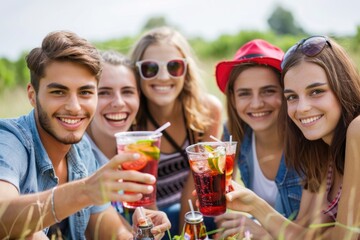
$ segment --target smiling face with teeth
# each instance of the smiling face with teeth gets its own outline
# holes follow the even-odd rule
[[[98,85],[98,103],[96,112],[93,120],[90,126],[92,134],[97,139],[95,140],[105,141],[105,139],[112,139],[115,146],[115,139],[114,134],[118,132],[128,131],[128,130],[133,122],[139,107],[139,94],[136,83],[136,79],[133,71],[124,65],[116,65],[105,63],[103,68],[103,72]]]
[[[235,106],[239,117],[251,127],[254,132],[260,131],[275,130],[277,129],[277,120],[281,105],[281,89],[278,75],[271,68],[262,66],[252,66],[241,71],[234,82],[234,96]]]
[[[140,85],[142,92],[148,100],[148,104],[153,104],[157,106],[166,106],[173,105],[180,94],[184,86],[184,82],[185,76],[174,78],[168,73],[166,67],[162,66],[158,75],[155,79],[149,80],[145,80],[141,79]],[[144,52],[142,60],[150,59],[165,62],[174,59],[184,58],[180,51],[173,45],[166,42],[163,42],[149,45]]]
[[[322,139],[328,144],[330,144],[336,127],[341,117],[341,107],[340,103],[333,92],[330,88],[326,74],[323,68],[313,63],[302,61],[300,64],[293,67],[288,71],[284,77],[284,94],[287,101],[288,115],[299,128],[308,140],[313,140]]]
[[[80,141],[95,112],[97,101],[97,80],[87,68],[77,64],[69,62],[53,62],[46,67],[44,77],[40,79],[38,92],[35,91],[30,83],[28,87],[28,94],[30,102],[35,109],[35,116],[40,136],[43,142],[58,142],[62,144],[73,144]]]

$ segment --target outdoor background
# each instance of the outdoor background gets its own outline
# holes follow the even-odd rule
[[[142,32],[155,26],[168,25],[177,28],[190,42],[198,59],[198,63],[203,70],[202,75],[206,84],[208,91],[217,96],[224,102],[224,97],[215,85],[214,70],[217,62],[224,59],[231,59],[238,48],[247,41],[256,38],[262,38],[280,47],[285,51],[303,37],[314,34],[319,35],[328,35],[335,38],[346,48],[356,64],[360,67],[360,15],[358,11],[360,7],[360,1],[354,0],[304,0],[300,1],[288,0],[105,0],[101,1],[91,0],[68,0],[56,1],[34,0],[2,0],[0,8],[1,15],[0,26],[1,31],[0,44],[0,118],[9,117],[15,117],[28,112],[31,108],[26,96],[26,85],[29,81],[29,75],[24,59],[26,55],[32,48],[40,46],[42,40],[47,33],[56,30],[70,30],[91,41],[100,49],[115,49],[126,54]]]

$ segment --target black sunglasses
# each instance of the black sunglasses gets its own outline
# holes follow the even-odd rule
[[[186,72],[187,64],[186,59],[175,59],[164,62],[153,60],[144,60],[136,62],[136,65],[138,68],[141,78],[145,80],[149,80],[153,79],[157,77],[160,71],[160,66],[166,66],[167,71],[172,78],[178,78],[184,76]]]
[[[301,40],[290,48],[289,49],[285,54],[281,64],[281,69],[284,69],[284,67],[289,57],[299,49],[300,49],[303,54],[309,57],[313,57],[317,55],[322,52],[322,51],[325,47],[327,44],[330,48],[332,46],[331,45],[327,37],[325,36],[310,36],[312,37],[305,38]]]

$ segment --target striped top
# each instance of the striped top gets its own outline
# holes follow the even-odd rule
[[[180,202],[181,194],[186,180],[190,170],[188,159],[184,159],[183,155],[178,152],[173,153],[169,154],[160,153],[160,159],[158,168],[157,191],[157,205],[159,208],[166,207],[172,204]],[[185,153],[185,147],[189,146],[189,141],[187,138],[186,140],[181,148],[182,148]]]
[[[336,221],[337,212],[338,208],[338,203],[340,199],[342,188],[342,184],[341,184],[336,196],[333,200],[329,199],[329,194],[332,187],[333,177],[333,169],[332,164],[330,164],[327,176],[327,189],[326,189],[328,205],[327,209],[322,211],[323,213],[327,215],[335,221]]]

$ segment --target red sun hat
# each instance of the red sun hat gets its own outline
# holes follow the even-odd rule
[[[217,64],[216,69],[216,78],[217,84],[221,91],[225,93],[226,86],[229,79],[229,76],[233,68],[238,65],[244,63],[256,63],[262,65],[267,65],[273,67],[281,72],[281,63],[284,53],[281,49],[269,43],[264,40],[256,39],[248,42],[239,48],[234,57],[233,61],[222,61]]]

